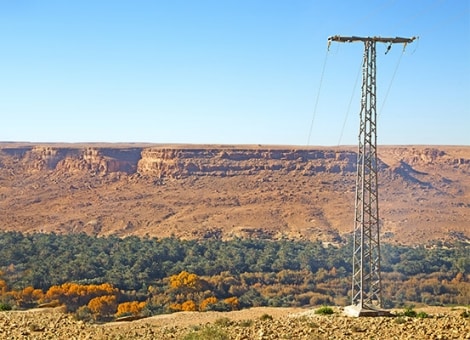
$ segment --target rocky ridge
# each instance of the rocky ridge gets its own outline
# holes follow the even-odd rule
[[[0,216],[4,230],[71,232],[83,231],[98,235],[116,234],[121,236],[136,235],[195,237],[231,237],[304,238],[337,241],[350,232],[353,210],[357,153],[354,147],[223,146],[219,145],[93,144],[54,144],[0,143]],[[468,222],[470,218],[470,147],[417,146],[379,147],[379,194],[385,241],[409,243],[415,240],[430,242],[434,239],[470,241]]]
[[[305,174],[310,175],[321,172],[341,173],[342,172],[355,172],[356,153],[350,150],[310,149],[302,150],[290,148],[273,147],[269,148],[257,147],[242,148],[225,146],[215,147],[195,147],[191,146],[181,147],[112,147],[100,146],[96,147],[83,145],[73,146],[46,146],[24,145],[10,147],[3,145],[0,150],[3,155],[2,159],[10,158],[10,164],[19,163],[24,171],[82,172],[89,174],[107,175],[116,172],[122,172],[128,174],[136,173],[161,178],[179,178],[191,176],[224,176],[251,175],[261,171],[301,171]]]

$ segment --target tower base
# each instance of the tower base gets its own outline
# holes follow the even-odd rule
[[[344,314],[351,317],[388,317],[392,316],[391,312],[387,310],[381,309],[377,307],[363,306],[362,307],[358,305],[351,305],[344,308]]]

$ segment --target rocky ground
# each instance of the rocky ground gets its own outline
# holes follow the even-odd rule
[[[329,316],[316,315],[313,310],[290,308],[267,308],[263,307],[225,313],[215,312],[200,313],[194,312],[185,312],[152,317],[129,322],[116,322],[104,324],[89,324],[76,320],[70,315],[63,313],[60,308],[39,310],[0,312],[0,339],[182,339],[386,339],[470,339],[470,319],[460,315],[465,308],[427,308],[423,310],[430,314],[428,318],[389,317],[367,318],[354,318],[343,316],[338,308],[334,314]]]

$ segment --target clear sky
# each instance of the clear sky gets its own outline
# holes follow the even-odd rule
[[[466,0],[325,1],[303,0],[148,0],[78,0],[74,1],[30,0],[0,0],[0,141],[60,142],[139,142],[172,143],[320,145],[357,144],[361,81],[359,74],[363,50],[363,43],[333,43],[327,54],[327,40],[330,35],[402,37],[420,36],[419,40],[407,46],[404,54],[402,45],[394,45],[386,56],[386,44],[377,44],[377,107],[379,115],[378,144],[445,144],[470,145],[470,2]]]

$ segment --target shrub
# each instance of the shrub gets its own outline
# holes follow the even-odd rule
[[[404,310],[403,315],[407,317],[415,317],[417,316],[417,312],[415,310],[414,311],[412,306],[408,307]]]
[[[4,303],[0,302],[0,311],[8,311],[12,309],[12,306],[10,304],[6,303]]]
[[[334,313],[333,309],[330,307],[327,306],[323,306],[321,307],[315,311],[315,314],[324,315],[330,315]]]
[[[204,310],[205,311],[214,311],[225,312],[230,311],[232,310],[231,306],[226,303],[223,301],[219,301],[213,304],[208,304]]]
[[[426,312],[422,311],[418,313],[417,313],[416,317],[419,318],[424,318],[422,319],[427,318],[428,318],[428,314]]]
[[[166,313],[167,312],[168,312],[164,305],[147,303],[145,307],[142,311],[142,315],[145,316],[157,315]]]
[[[78,308],[75,313],[74,316],[76,320],[89,322],[93,321],[93,314],[89,307],[85,305]]]

